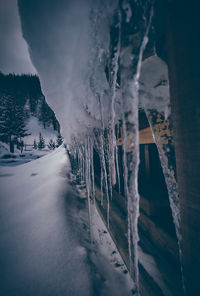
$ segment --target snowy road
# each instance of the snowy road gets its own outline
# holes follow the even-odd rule
[[[130,282],[129,275],[121,270],[114,269],[117,257],[107,262],[104,256],[91,251],[88,239],[87,223],[85,221],[87,215],[84,201],[78,201],[67,180],[66,173],[69,166],[65,152],[62,148],[42,158],[16,167],[1,167],[0,177],[0,279],[1,295],[6,296],[60,296],[65,295],[69,296],[102,295],[130,295]],[[108,238],[107,242],[111,249],[107,253],[114,248]],[[97,232],[101,233],[103,225],[101,225]]]

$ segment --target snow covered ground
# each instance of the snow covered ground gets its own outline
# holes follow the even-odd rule
[[[11,166],[11,167],[23,164],[39,158],[43,156],[44,156],[50,152],[50,150],[45,148],[46,149],[39,150],[38,148],[37,150],[33,149],[32,151],[27,151],[23,150],[22,154],[19,150],[16,149],[15,151],[17,152],[14,153],[10,153],[9,150],[9,145],[4,143],[0,142],[0,167],[3,166]]]
[[[93,243],[90,242],[87,207],[87,200],[79,197],[68,182],[67,176],[70,171],[70,165],[64,148],[61,147],[41,158],[16,166],[0,166],[0,231],[1,235],[0,246],[0,280],[2,295],[38,296],[53,295],[78,296],[93,295],[112,296],[131,295],[133,284],[122,260],[108,232],[94,206],[92,212],[92,233]]]
[[[39,133],[41,133],[45,140],[45,143],[48,144],[50,140],[51,139],[56,142],[56,140],[58,132],[54,130],[52,125],[48,126],[47,125],[45,129],[43,125],[40,121],[39,121],[37,117],[31,116],[28,121],[27,125],[26,126],[27,130],[30,135],[24,137],[24,143],[27,144],[33,145],[34,139],[38,142],[39,138]]]
[[[14,163],[15,161],[18,165],[19,160],[23,158],[25,160],[26,157],[26,161],[22,162],[26,162],[46,154],[49,152],[48,145],[50,140],[53,140],[54,143],[57,144],[57,141],[58,131],[54,130],[53,126],[52,124],[46,125],[45,129],[41,121],[39,121],[37,117],[33,116],[30,116],[30,117],[26,123],[26,130],[28,135],[24,137],[23,138],[24,145],[23,150],[23,157],[20,152],[20,149],[21,148],[17,149],[17,145],[15,143],[14,148],[15,154],[12,154],[13,157],[9,157],[10,159],[9,163]],[[6,155],[10,154],[9,150],[9,144],[4,143],[0,141],[0,162],[2,163],[7,161],[1,161],[2,157],[6,154]],[[38,145],[40,132],[45,142],[45,147],[42,151],[33,149],[34,139]]]

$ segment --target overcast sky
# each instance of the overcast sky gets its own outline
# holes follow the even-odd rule
[[[30,59],[27,45],[25,41],[22,36],[20,20],[17,5],[17,0],[0,0],[0,71],[6,74],[9,73],[37,73]]]

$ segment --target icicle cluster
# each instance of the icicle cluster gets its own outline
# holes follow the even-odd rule
[[[92,77],[90,77],[90,87],[97,103],[97,109],[93,112],[89,103],[85,109],[89,117],[98,120],[98,125],[88,125],[87,133],[84,135],[85,139],[82,143],[80,158],[84,157],[84,162],[80,159],[81,167],[81,176],[83,176],[86,184],[87,192],[89,219],[91,224],[91,208],[90,204],[94,199],[95,192],[94,177],[93,150],[95,149],[99,155],[101,171],[100,183],[101,189],[101,204],[103,205],[105,197],[107,210],[107,226],[109,227],[109,219],[110,203],[112,199],[112,187],[117,184],[120,192],[120,181],[118,148],[116,143],[117,131],[121,123],[123,143],[123,164],[124,192],[127,202],[128,222],[128,238],[130,265],[130,271],[135,283],[135,294],[139,293],[138,253],[137,255],[138,233],[139,201],[138,186],[139,148],[138,121],[138,112],[139,100],[138,96],[139,84],[139,80],[143,53],[147,44],[152,15],[152,10],[146,21],[146,26],[143,35],[141,35],[141,42],[139,46],[137,55],[132,55],[133,47],[123,45],[121,36],[122,32],[122,15],[124,7],[122,4],[122,8],[117,8],[114,13],[113,24],[108,23],[112,28],[113,40],[108,48],[108,43],[100,38],[98,28],[106,16],[102,12],[98,7],[98,13],[94,13],[91,19],[93,23],[95,34],[93,37],[96,43],[96,51],[94,54],[95,61],[90,62]],[[128,19],[125,15],[125,23]],[[105,71],[107,66],[107,78]],[[80,134],[78,139],[81,139]]]
[[[140,75],[144,51],[147,45],[153,10],[154,0],[143,1],[119,0],[109,0],[105,1],[95,0],[68,0],[66,8],[63,0],[63,12],[58,14],[59,21],[62,25],[47,47],[52,47],[50,51],[52,67],[49,66],[49,59],[45,59],[45,51],[42,55],[41,49],[36,44],[31,53],[34,61],[38,61],[39,57],[43,56],[43,60],[36,63],[48,101],[55,111],[61,125],[62,131],[70,150],[80,184],[86,185],[89,214],[89,218],[91,222],[91,203],[94,199],[95,193],[94,158],[94,151],[98,154],[100,162],[100,170],[101,204],[106,204],[107,210],[107,224],[109,228],[110,219],[109,215],[112,198],[113,186],[117,186],[120,192],[121,179],[124,178],[124,192],[127,202],[128,222],[128,237],[130,264],[131,273],[136,285],[135,293],[139,295],[138,260],[137,248],[138,240],[138,228],[139,204],[138,183],[139,151],[138,116],[138,107],[145,102],[144,90],[140,87],[140,98],[139,93]],[[123,175],[120,176],[119,162],[119,152],[117,141],[119,131],[123,142]],[[163,94],[151,98],[155,108],[165,106],[167,101],[163,103],[159,99]],[[171,193],[170,198],[172,207],[176,213],[174,198]],[[48,24],[54,28],[56,18],[52,18]],[[29,40],[29,35],[27,39],[31,49],[33,40]],[[164,165],[162,152],[160,153],[161,161]],[[175,214],[174,215],[175,224],[178,225]],[[149,106],[145,110],[150,110]],[[174,188],[168,191],[172,192]],[[161,83],[165,83],[164,79]],[[166,107],[165,111],[169,111]]]

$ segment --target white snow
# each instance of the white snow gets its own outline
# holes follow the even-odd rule
[[[16,198],[23,196],[28,199],[37,195],[42,197],[46,196],[51,195],[51,197],[57,194],[58,189],[62,180],[58,175],[62,164],[66,163],[66,158],[63,147],[45,156],[41,159],[38,159],[28,163],[15,167],[9,167],[5,166],[0,168],[1,175],[8,174],[13,175],[8,178],[1,178],[0,181],[1,193],[1,197],[12,196],[12,194]],[[56,184],[58,186],[53,186]]]
[[[4,143],[0,141],[0,166],[11,166],[11,167],[20,165],[31,161],[41,157],[49,153],[51,151],[48,149],[41,149],[43,150],[36,149],[38,150],[33,149],[33,147],[29,147],[30,151],[23,150],[22,154],[16,147],[16,144],[15,147],[15,153],[10,153],[9,144]]]
[[[51,281],[50,287],[54,285],[54,279],[46,279],[46,274],[50,273],[49,278],[55,272],[56,281],[62,280],[63,289],[66,289],[66,295],[94,295],[91,288],[96,285],[99,290],[101,296],[119,295],[131,295],[132,283],[129,274],[125,272],[126,268],[107,230],[93,205],[91,219],[93,244],[81,243],[87,240],[88,231],[81,228],[83,223],[88,225],[87,216],[87,206],[80,210],[80,203],[83,207],[84,200],[80,198],[78,207],[76,208],[76,197],[68,183],[66,175],[70,170],[70,165],[64,148],[61,147],[41,158],[33,161],[16,167],[0,166],[0,185],[1,189],[0,204],[1,223],[0,227],[1,233],[1,246],[2,250],[9,240],[12,244],[9,248],[14,248],[15,252],[15,259],[9,261],[11,275],[16,269],[16,264],[26,281],[27,276],[23,275],[24,270],[30,277],[35,276],[34,281],[36,285],[38,281]],[[62,288],[58,286],[57,291]],[[20,254],[23,248],[23,255]],[[59,292],[58,295],[65,295]],[[86,259],[89,255],[89,261]]]
[[[0,158],[4,155],[8,153],[9,151],[9,145],[0,141]]]
[[[91,228],[93,243],[94,252],[92,255],[92,259],[95,264],[101,269],[106,279],[105,286],[103,289],[102,294],[104,296],[117,295],[121,296],[122,295],[131,295],[131,289],[133,289],[133,282],[121,257],[111,237],[96,208],[93,203],[91,206]]]
[[[138,246],[139,260],[139,261],[144,268],[147,272],[153,279],[156,284],[160,287],[162,291],[165,296],[172,296],[172,295],[169,290],[165,284],[162,276],[160,272],[156,262],[152,256],[144,252],[140,246]]]
[[[27,125],[26,123],[26,128],[28,132],[30,135],[25,137],[24,139],[23,139],[26,144],[30,144],[33,145],[34,139],[38,142],[39,138],[40,131],[45,140],[45,143],[48,144],[50,139],[51,139],[56,142],[57,134],[58,132],[53,129],[53,126],[47,126],[44,128],[43,124],[40,122],[39,121],[37,117],[31,116],[29,119]]]
[[[33,159],[38,157],[36,156],[42,156],[49,152],[48,149],[47,145],[48,145],[51,139],[56,143],[58,132],[54,130],[53,126],[52,125],[48,125],[44,128],[43,124],[39,121],[37,117],[33,116],[31,116],[26,124],[26,128],[27,132],[29,135],[22,138],[24,143],[23,152],[23,156],[21,155],[20,150],[17,149],[16,145],[14,145],[14,149],[15,153],[10,155],[14,156],[9,158],[11,159],[9,160],[17,159],[15,158],[20,159],[20,157],[26,158],[26,163],[28,158],[29,159]],[[33,145],[35,139],[37,144],[39,141],[39,136],[40,132],[43,138],[44,138],[46,147],[42,151],[38,150],[33,150]],[[0,162],[3,162],[1,158],[6,154],[10,154],[9,149],[9,144],[4,143],[0,141]],[[24,147],[26,146],[24,145],[32,145],[30,146]]]

